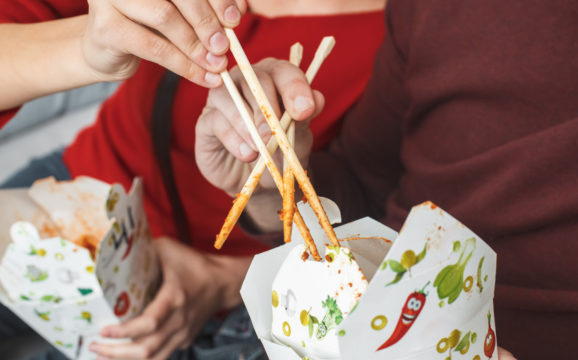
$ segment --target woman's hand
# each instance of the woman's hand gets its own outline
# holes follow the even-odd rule
[[[236,27],[247,6],[244,0],[89,0],[89,15],[82,43],[82,49],[86,63],[104,80],[119,80],[129,78],[136,70],[141,58],[154,62],[202,86],[212,87],[220,85],[218,73],[226,68],[227,59],[224,55],[228,48],[228,42],[222,27]]]
[[[225,87],[210,90],[206,105],[196,125],[195,151],[197,164],[205,178],[214,185],[230,194],[234,194],[240,190],[252,169],[251,162],[257,159],[258,153],[249,133]],[[282,104],[294,120],[306,120],[317,114],[323,106],[324,99],[320,93],[311,89],[302,71],[286,61],[267,58],[253,66],[255,71],[278,117],[280,117]],[[271,138],[271,131],[242,76],[236,67],[230,71],[231,76],[241,91],[256,125],[265,143]],[[301,126],[297,126],[295,151],[305,165],[307,161],[312,142],[312,136],[304,121]],[[272,189],[274,185],[270,176],[262,177],[261,189]]]
[[[251,261],[250,257],[232,257],[199,253],[195,250],[174,240],[166,238],[155,239],[155,246],[159,255],[163,274],[163,283],[156,296],[140,316],[120,325],[105,327],[101,332],[102,337],[115,338],[131,338],[132,342],[121,344],[91,344],[90,349],[102,358],[113,359],[167,359],[175,350],[189,346],[196,335],[209,318],[219,311],[232,308],[241,303],[239,292],[242,282]]]

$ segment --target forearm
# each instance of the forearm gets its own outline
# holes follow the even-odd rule
[[[218,291],[220,299],[220,310],[227,310],[233,308],[241,303],[240,289],[251,262],[252,258],[250,257],[239,257],[220,255],[208,255],[207,257],[210,264],[214,266],[215,271],[212,275],[216,277],[213,280],[219,287]]]
[[[86,64],[82,51],[82,39],[87,19],[87,15],[70,18],[31,24],[0,24],[0,58],[0,110],[10,109],[38,97],[98,82],[104,80]]]

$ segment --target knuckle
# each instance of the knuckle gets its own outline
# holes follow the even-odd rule
[[[180,346],[185,345],[186,345],[189,336],[188,331],[180,331],[175,335],[176,337],[175,341],[176,340]],[[184,320],[183,322],[185,322]]]
[[[286,87],[290,89],[298,89],[302,87],[303,87],[304,84],[302,79],[298,78],[290,78],[285,84]]]
[[[285,60],[276,60],[270,64],[271,74],[274,76],[280,75],[288,69],[292,69],[296,67],[289,62]]]
[[[192,58],[196,59],[197,61],[202,60],[204,49],[204,48],[197,37],[193,35],[194,36],[188,36],[186,40],[185,41],[184,50],[186,54],[190,54]]]
[[[144,359],[148,359],[152,358],[154,351],[152,345],[148,344],[142,344],[141,346],[140,344],[139,351],[140,355],[139,357]]]
[[[265,67],[274,63],[276,59],[275,59],[271,57],[266,57],[259,61],[259,62],[255,65]]]
[[[235,125],[242,124],[243,122],[242,116],[238,110],[235,110],[234,114],[231,116],[230,120],[233,125]]]
[[[169,51],[168,45],[166,42],[159,38],[151,38],[153,39],[149,39],[149,42],[148,47],[150,50],[152,56],[156,59],[163,59],[167,56],[167,52]]]
[[[190,61],[189,61],[187,65],[186,64],[184,73],[185,72],[184,76],[188,79],[193,81],[197,83],[201,83],[204,79],[203,80],[204,70],[200,69],[194,62]]]
[[[159,1],[155,6],[153,13],[154,14],[151,25],[154,27],[160,27],[165,25],[171,22],[176,13],[176,9],[173,6],[171,2],[167,1]]]
[[[158,320],[150,316],[148,318],[147,316],[146,326],[150,333],[151,332],[156,332],[159,328],[160,324]]]
[[[201,28],[210,27],[217,24],[216,23],[217,19],[211,14],[204,14],[198,18],[195,24],[195,28]]]
[[[286,60],[282,59],[278,59],[271,57],[267,57],[262,60],[258,63],[265,69],[267,69],[272,72],[273,71],[278,71],[283,68],[287,66],[292,66],[290,62]]]
[[[184,293],[185,292],[178,290],[180,291],[175,291],[172,296],[173,300],[173,304],[177,307],[181,307],[185,305],[186,301],[186,297]]]

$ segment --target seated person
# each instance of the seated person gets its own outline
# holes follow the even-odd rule
[[[377,55],[372,78],[361,100],[345,119],[341,132],[328,149],[314,152],[307,163],[318,194],[336,200],[345,222],[365,216],[378,218],[391,227],[399,229],[412,206],[430,199],[468,226],[488,243],[498,254],[495,307],[498,344],[523,359],[571,359],[578,353],[578,344],[572,335],[578,332],[578,263],[575,258],[578,232],[578,91],[576,77],[578,70],[576,18],[578,2],[524,1],[390,0],[386,14],[387,36]],[[221,88],[210,91],[208,105],[197,125],[197,148],[206,154],[197,161],[200,170],[211,182],[230,193],[238,191],[232,184],[252,167],[249,162],[257,155],[241,153],[236,146],[244,130],[237,132],[233,103],[222,102],[219,110],[209,105],[227,96]],[[316,103],[305,112],[291,114],[302,121],[321,109],[321,96],[312,92],[297,69],[281,62],[276,65],[265,63],[258,66],[262,72],[269,73],[288,109],[292,110],[289,94],[299,93]],[[260,207],[250,203],[247,210],[255,225],[265,232],[279,230],[280,224],[273,210],[280,207],[279,195],[270,182],[262,182],[259,193]],[[227,138],[213,131],[214,122],[232,124]],[[500,359],[511,359],[511,355],[501,351]],[[249,104],[255,107],[253,98],[246,98]],[[270,207],[263,206],[269,196]]]
[[[123,325],[103,329],[103,336],[115,338],[130,337],[134,341],[124,345],[93,344],[92,349],[101,356],[109,358],[166,358],[177,349],[187,347],[214,313],[235,309],[240,303],[239,289],[252,255],[269,248],[236,228],[226,249],[217,256],[213,247],[214,239],[230,207],[231,199],[204,179],[195,165],[195,125],[207,98],[206,86],[219,86],[221,81],[217,73],[225,68],[228,60],[225,54],[228,44],[221,26],[233,26],[249,57],[255,61],[270,56],[288,58],[290,46],[299,40],[304,46],[303,67],[307,67],[323,35],[335,35],[337,45],[315,81],[331,102],[326,113],[313,121],[314,149],[324,148],[338,132],[340,119],[359,97],[369,78],[374,55],[384,35],[382,12],[385,0],[291,2],[263,0],[251,0],[246,15],[240,18],[246,7],[243,1],[221,0],[188,2],[105,0],[91,2],[56,0],[15,0],[3,4],[0,14],[0,40],[4,49],[15,49],[0,56],[4,92],[0,96],[0,124],[8,121],[22,103],[34,97],[94,82],[125,79],[116,93],[103,104],[94,125],[84,130],[65,151],[36,162],[7,181],[10,186],[28,186],[36,179],[52,175],[64,180],[85,174],[110,183],[117,182],[128,188],[136,175],[144,179],[146,210],[162,263],[164,282],[157,296],[141,316]],[[203,358],[214,356],[256,356],[261,349],[258,341],[244,330],[251,323],[241,307],[217,324],[239,334],[220,349],[204,348],[202,344],[183,352]],[[19,51],[23,42],[28,44],[28,52]],[[214,335],[217,325],[211,323],[210,335]],[[308,104],[297,102],[296,111]],[[203,344],[220,342],[209,338]],[[168,73],[166,68],[186,79]],[[263,135],[270,136],[265,126]]]

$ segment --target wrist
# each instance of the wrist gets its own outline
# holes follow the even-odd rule
[[[237,257],[221,255],[214,255],[212,254],[207,256],[211,266],[214,267],[214,280],[216,284],[215,288],[217,296],[217,307],[216,311],[220,311],[232,309],[242,302],[240,291],[243,281],[252,259],[251,257]]]

